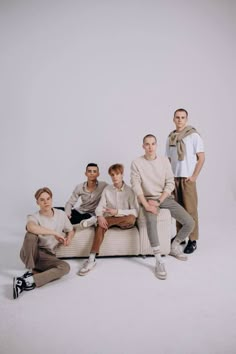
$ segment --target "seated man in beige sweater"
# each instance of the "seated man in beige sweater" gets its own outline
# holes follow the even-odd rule
[[[97,220],[95,214],[95,210],[100,200],[103,189],[106,187],[107,183],[103,181],[98,181],[99,173],[99,166],[95,163],[90,163],[86,166],[85,175],[87,179],[85,182],[78,184],[74,189],[71,195],[64,208],[59,206],[58,209],[65,210],[68,217],[73,225],[77,225],[79,224],[84,228],[89,227],[96,224]]]
[[[104,189],[99,203],[95,211],[98,220],[98,224],[95,231],[95,235],[89,258],[84,264],[80,270],[78,275],[86,275],[89,271],[93,269],[96,264],[95,258],[98,253],[104,238],[105,233],[111,226],[117,226],[123,229],[127,229],[134,226],[138,213],[137,207],[138,208],[135,196],[132,190],[123,180],[124,167],[120,164],[115,164],[110,166],[108,172],[111,177],[113,184],[108,186]]]
[[[187,213],[185,209],[176,202],[171,194],[174,189],[174,178],[170,163],[167,157],[163,157],[156,154],[157,145],[156,136],[149,134],[143,138],[143,147],[145,154],[132,162],[131,167],[131,185],[140,203],[143,207],[145,217],[146,217],[148,237],[156,259],[155,275],[160,279],[166,279],[167,275],[164,262],[163,261],[160,254],[160,247],[157,228],[157,215],[160,208],[165,208],[170,210],[171,216],[177,220],[182,226],[171,246],[171,250],[170,254],[180,260],[187,260],[187,256],[182,251],[180,244],[192,231],[194,227],[194,219]]]
[[[74,234],[73,228],[67,216],[64,211],[52,208],[52,191],[47,187],[43,187],[36,191],[35,196],[36,201],[39,207],[39,211],[33,214],[29,215],[28,214],[26,228],[27,232],[24,239],[23,245],[21,249],[20,256],[28,271],[19,277],[15,277],[13,281],[13,296],[15,300],[24,291],[32,290],[36,287],[42,286],[51,281],[59,278],[68,273],[70,269],[70,267],[68,263],[57,258],[55,254],[56,247],[61,243],[66,246],[69,245]]]

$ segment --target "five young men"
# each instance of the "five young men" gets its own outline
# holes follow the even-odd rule
[[[177,234],[171,245],[170,255],[180,260],[187,260],[186,253],[192,253],[197,248],[198,230],[197,197],[196,180],[205,161],[203,142],[198,132],[192,127],[187,125],[188,113],[185,109],[180,108],[175,111],[173,120],[177,128],[169,134],[166,146],[166,157],[158,156],[157,151],[157,138],[150,133],[143,138],[144,155],[134,160],[131,165],[131,183],[132,189],[123,181],[124,167],[120,164],[115,164],[109,167],[108,172],[112,180],[112,185],[98,181],[99,171],[97,164],[91,162],[87,165],[85,173],[87,181],[76,186],[64,208],[52,208],[52,191],[46,187],[39,189],[35,194],[36,201],[39,207],[39,212],[28,216],[26,227],[27,231],[21,251],[20,256],[28,271],[21,276],[13,278],[13,297],[17,298],[23,291],[28,291],[61,277],[69,272],[70,268],[68,263],[57,258],[55,254],[56,247],[61,243],[65,246],[69,245],[74,234],[73,225],[80,224],[83,228],[96,225],[95,234],[89,257],[79,271],[78,275],[85,275],[96,266],[96,257],[98,253],[106,232],[111,226],[117,226],[123,229],[134,227],[138,213],[137,199],[143,209],[146,220],[148,237],[156,260],[155,273],[158,279],[166,279],[167,274],[164,262],[160,254],[160,246],[157,227],[157,216],[161,208],[168,209],[177,222]],[[188,243],[183,253],[180,243],[184,242],[189,237]],[[80,206],[75,206],[80,197]]]

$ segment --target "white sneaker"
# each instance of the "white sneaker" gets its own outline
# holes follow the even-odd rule
[[[95,267],[96,263],[96,261],[89,262],[91,261],[87,260],[86,260],[83,265],[81,269],[79,270],[78,275],[82,275],[81,276],[85,275]]]
[[[186,261],[188,258],[186,254],[184,254],[180,245],[174,241],[173,242],[171,246],[171,248],[170,255],[178,259],[179,260]]]
[[[97,218],[96,216],[92,216],[92,217],[81,221],[82,226],[83,228],[87,228],[96,224],[97,222]]]
[[[165,280],[167,277],[167,273],[165,268],[165,264],[161,262],[156,261],[158,262],[156,262],[155,273],[156,277],[162,280]]]

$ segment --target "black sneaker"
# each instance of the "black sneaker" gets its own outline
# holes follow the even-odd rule
[[[185,245],[186,244],[186,240],[184,240],[179,244],[181,245]],[[176,237],[176,236],[171,239],[171,244],[172,244]]]
[[[33,273],[30,271],[28,271],[24,273],[22,277],[25,278],[29,278],[27,277],[33,276]]]
[[[21,292],[23,292],[24,288],[25,281],[24,280],[22,277],[14,277],[13,280],[13,297],[14,299],[18,298]]]
[[[189,240],[187,245],[185,249],[184,248],[184,253],[189,254],[193,253],[197,248],[197,243],[194,239],[194,241]]]
[[[13,298],[15,299],[19,297],[19,296],[24,290],[27,291],[33,290],[36,286],[34,282],[33,284],[28,282],[27,283],[27,279],[26,281],[23,276],[21,277],[14,277],[13,280]]]
[[[32,283],[34,284],[28,282],[27,279],[29,277],[33,276],[33,273],[31,271],[27,271],[26,274],[25,272],[21,278],[23,278],[25,281],[25,286],[24,290],[27,291],[33,290],[35,287],[35,283]]]

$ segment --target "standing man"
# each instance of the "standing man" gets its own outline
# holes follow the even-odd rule
[[[98,224],[95,231],[95,235],[89,258],[84,264],[80,270],[78,275],[86,275],[89,271],[93,269],[96,264],[95,258],[98,253],[104,238],[105,233],[111,226],[117,226],[123,229],[133,228],[138,215],[137,204],[133,190],[123,181],[124,167],[120,164],[115,164],[109,167],[108,172],[112,180],[113,184],[106,187],[103,192],[99,203],[95,211],[95,213],[98,219]]]
[[[185,109],[182,108],[175,110],[173,119],[176,129],[169,134],[166,146],[166,154],[170,160],[175,179],[175,198],[178,203],[182,205],[193,218],[195,222],[195,227],[189,236],[189,240],[184,252],[188,254],[193,253],[197,247],[197,241],[199,237],[198,222],[198,210],[197,212],[198,201],[196,185],[196,181],[204,163],[205,157],[203,141],[196,129],[188,125],[188,113]],[[177,224],[177,231],[180,227],[179,222]]]
[[[26,227],[27,232],[24,241],[20,254],[21,259],[25,265],[28,271],[20,277],[15,277],[13,281],[13,295],[14,299],[18,298],[21,292],[32,290],[36,287],[42,286],[51,281],[59,278],[68,273],[70,269],[70,267],[68,263],[57,258],[55,254],[56,247],[61,243],[66,246],[69,245],[74,234],[73,228],[67,216],[64,211],[59,210],[52,208],[52,191],[47,187],[43,187],[36,191],[35,196],[36,201],[39,207],[39,211],[28,216]]]
[[[72,224],[82,224],[80,225],[85,228],[96,224],[97,220],[95,214],[95,210],[100,200],[103,189],[106,187],[107,183],[102,181],[98,181],[97,179],[99,175],[99,168],[97,164],[93,163],[89,163],[86,167],[85,176],[87,177],[87,181],[77,185],[74,190],[71,196],[67,202],[65,206],[65,211],[70,220]],[[74,208],[74,207],[80,198],[81,203],[78,207]]]
[[[171,194],[174,189],[174,178],[170,163],[167,157],[158,156],[156,152],[157,148],[157,141],[155,135],[149,134],[143,138],[143,147],[145,154],[132,162],[131,167],[131,185],[140,203],[143,207],[147,225],[147,231],[150,243],[156,259],[155,275],[160,279],[166,279],[167,275],[164,262],[161,257],[157,226],[157,215],[160,208],[168,209],[173,217],[180,222],[182,226],[171,246],[170,254],[180,260],[187,261],[187,257],[182,251],[180,244],[191,232],[194,226],[194,222],[191,216],[186,212],[184,208],[177,203],[171,195]]]

